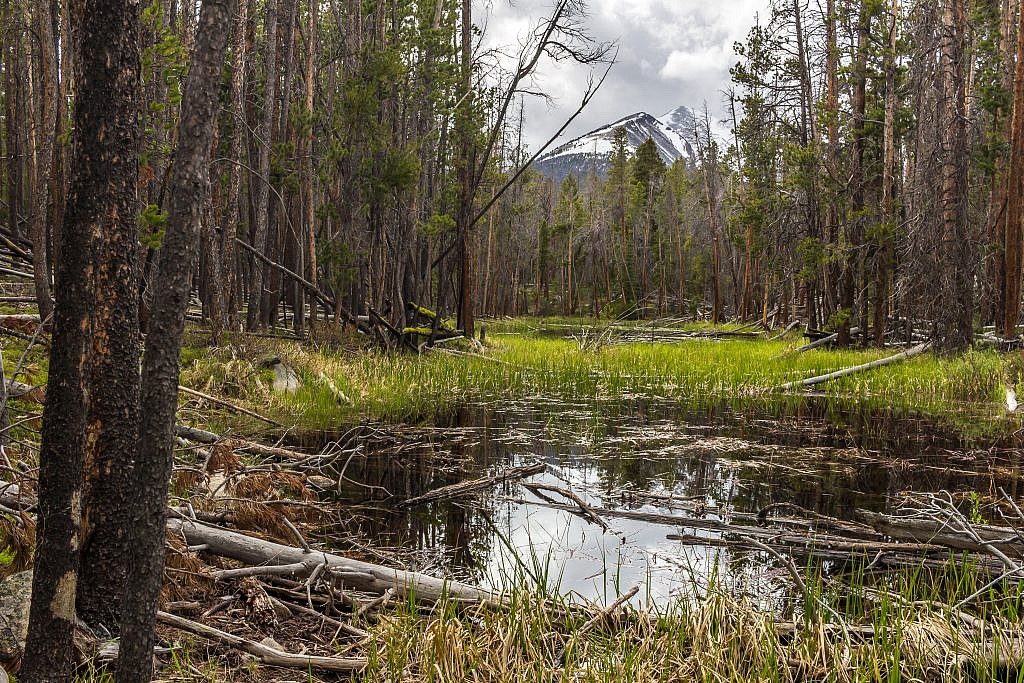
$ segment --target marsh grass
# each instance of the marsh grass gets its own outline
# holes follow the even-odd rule
[[[773,391],[779,384],[867,362],[893,352],[874,350],[818,350],[801,354],[790,353],[800,340],[695,339],[677,343],[636,343],[583,351],[574,339],[542,336],[533,333],[491,334],[487,357],[431,353],[420,356],[379,352],[371,349],[317,350],[286,340],[250,341],[242,353],[236,348],[192,348],[183,358],[183,381],[192,386],[233,397],[286,423],[313,429],[326,429],[362,419],[417,422],[471,402],[529,398],[535,396],[569,400],[665,399],[694,409],[720,402],[769,408],[780,403],[798,403],[802,396]],[[839,408],[860,406],[914,410],[953,421],[958,428],[984,434],[1006,430],[1007,420],[998,420],[1003,387],[1008,378],[1007,361],[995,351],[974,351],[951,359],[927,355],[887,367],[834,380],[818,387],[829,403]],[[302,379],[302,387],[293,394],[277,394],[270,390],[272,374],[259,362],[277,356],[293,367]]]
[[[1020,680],[1019,591],[1011,584],[999,585],[975,613],[962,612],[949,606],[972,592],[980,580],[975,566],[952,558],[946,570],[933,574],[918,568],[871,578],[856,570],[836,579],[813,573],[806,579],[808,594],[786,602],[790,607],[772,610],[715,582],[699,597],[681,597],[664,606],[638,605],[629,614],[582,635],[577,633],[586,619],[585,613],[559,595],[522,583],[507,590],[511,606],[503,611],[486,608],[457,609],[448,603],[425,613],[407,602],[380,620],[368,644],[371,666],[358,680],[451,683],[466,681],[524,682],[559,681],[654,683],[694,681],[959,681]],[[828,606],[828,611],[800,609],[809,604]],[[555,657],[564,650],[564,663]]]

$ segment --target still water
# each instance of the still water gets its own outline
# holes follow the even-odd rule
[[[519,483],[503,484],[471,496],[400,511],[395,502],[513,465],[542,461],[547,471],[528,480],[570,490],[595,508],[644,512],[754,525],[757,512],[772,504],[791,503],[813,512],[846,519],[855,509],[892,510],[907,493],[948,490],[965,502],[1004,489],[1016,497],[1019,479],[1017,442],[1010,429],[997,445],[967,442],[956,429],[922,417],[873,409],[838,410],[814,399],[785,407],[754,410],[723,405],[695,411],[660,402],[570,403],[541,399],[466,407],[434,420],[438,427],[403,429],[399,445],[381,446],[379,433],[362,437],[344,467],[343,496],[345,502],[327,528],[326,538],[341,550],[369,552],[376,547],[399,553],[412,568],[501,588],[514,574],[603,603],[638,584],[641,599],[663,604],[673,596],[703,594],[710,580],[735,592],[764,596],[786,573],[762,553],[728,548],[729,532],[606,516],[607,532],[576,514],[552,507]],[[545,494],[559,502],[570,502],[555,493]],[[691,536],[686,543],[669,536]]]

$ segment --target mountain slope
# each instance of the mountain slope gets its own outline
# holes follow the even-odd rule
[[[592,173],[604,178],[609,168],[615,129],[622,127],[627,131],[627,151],[630,156],[649,138],[653,140],[663,160],[670,165],[680,158],[692,163],[695,156],[692,140],[693,136],[694,113],[683,105],[658,118],[644,112],[640,112],[601,127],[555,148],[538,159],[533,165],[539,172],[559,183],[571,173],[581,180]]]

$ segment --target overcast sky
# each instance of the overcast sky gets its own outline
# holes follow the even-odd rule
[[[588,0],[590,32],[599,40],[619,41],[618,61],[599,93],[560,141],[565,141],[640,110],[658,116],[682,104],[699,110],[706,101],[713,116],[725,117],[721,92],[729,86],[729,68],[736,61],[732,43],[744,39],[758,12],[763,14],[768,0]],[[534,150],[576,109],[586,86],[588,70],[560,65],[556,68],[544,67],[539,74],[538,84],[556,99],[553,107],[537,97],[527,100],[525,138]],[[549,13],[553,0],[479,0],[476,23],[487,22],[486,45],[516,45],[531,25]]]

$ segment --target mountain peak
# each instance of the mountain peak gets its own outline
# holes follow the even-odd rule
[[[607,176],[613,146],[614,132],[618,128],[625,128],[627,135],[627,152],[631,155],[649,138],[653,140],[663,160],[670,165],[681,158],[689,162],[694,159],[694,150],[689,140],[693,133],[693,111],[682,105],[661,117],[655,117],[643,111],[631,114],[563,144],[546,153],[533,164],[536,169],[556,182],[562,182],[570,173],[581,179],[593,173],[601,177]]]

